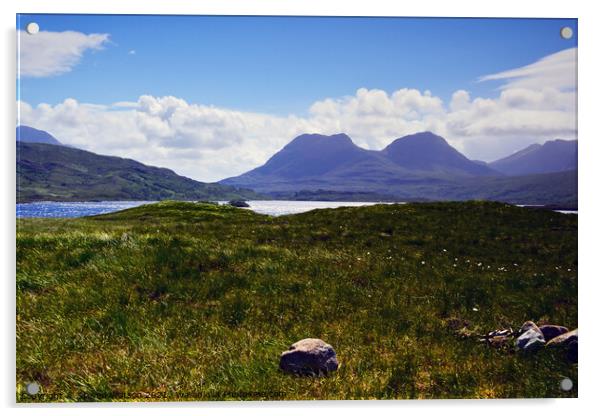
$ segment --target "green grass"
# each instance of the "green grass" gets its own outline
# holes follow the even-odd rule
[[[17,220],[17,401],[364,399],[523,397],[577,397],[577,365],[568,363],[559,352],[545,350],[531,356],[489,348],[473,339],[458,338],[445,322],[451,317],[469,320],[471,329],[480,332],[520,324],[527,319],[560,324],[573,328],[577,326],[577,216],[486,202],[408,204],[322,210],[274,218],[231,207],[178,202],[164,202],[100,216],[80,219],[21,219]],[[306,337],[320,337],[335,347],[341,365],[338,371],[323,378],[304,378],[284,374],[278,370],[279,355],[293,342]],[[33,380],[40,384],[43,395],[27,396],[22,385]],[[558,382],[568,376],[576,383],[572,392],[561,392]]]

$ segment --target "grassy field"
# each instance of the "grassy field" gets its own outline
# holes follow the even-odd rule
[[[17,219],[17,401],[368,399],[549,397],[577,397],[577,364],[569,364],[559,352],[544,350],[532,355],[491,348],[471,338],[461,339],[449,327],[450,317],[468,321],[470,330],[481,332],[509,326],[518,327],[527,319],[577,327],[577,216],[486,202],[407,204],[321,210],[291,216],[269,217],[238,208],[179,202],[164,202],[91,218],[75,219]],[[306,337],[320,337],[335,347],[341,367],[328,377],[308,378],[287,375],[278,370],[279,356],[293,342]],[[33,380],[41,384],[41,395],[27,396],[22,385]],[[559,382],[569,376],[576,385],[570,393],[559,390]]]

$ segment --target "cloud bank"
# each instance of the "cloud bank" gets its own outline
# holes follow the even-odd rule
[[[59,75],[70,71],[78,63],[86,50],[100,50],[109,39],[109,34],[85,34],[73,31],[57,32],[42,31],[34,35],[30,35],[23,31],[18,31],[19,76],[26,77],[47,77]]]
[[[457,90],[448,102],[425,91],[403,88],[391,93],[377,89],[360,88],[353,95],[325,99],[312,103],[306,117],[291,115],[287,117],[242,111],[186,102],[181,98],[144,95],[133,101],[120,102],[109,106],[82,103],[70,98],[56,105],[43,104],[33,107],[25,102],[20,102],[21,123],[48,131],[64,143],[99,153],[128,157],[153,165],[171,168],[180,174],[204,181],[214,181],[242,173],[260,165],[297,135],[304,133],[332,134],[342,132],[349,134],[356,144],[369,149],[381,149],[396,138],[428,129],[446,138],[457,148],[471,158],[489,160],[504,156],[530,144],[556,138],[576,139],[576,81],[575,77],[576,49],[570,49],[546,57],[530,65],[482,77],[479,81],[501,80],[503,84],[495,98],[472,97],[468,91]]]

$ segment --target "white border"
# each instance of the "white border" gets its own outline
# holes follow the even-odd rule
[[[600,364],[600,300],[602,274],[598,256],[601,222],[600,173],[602,96],[600,77],[601,67],[602,14],[596,13],[596,1],[559,1],[531,2],[523,0],[476,1],[472,0],[426,0],[403,2],[376,0],[365,1],[339,0],[213,0],[193,2],[189,0],[150,0],[136,1],[112,0],[82,1],[4,0],[0,3],[1,13],[3,54],[0,67],[4,95],[1,100],[3,177],[2,186],[2,234],[0,252],[4,272],[1,277],[4,300],[1,309],[4,336],[0,344],[3,359],[0,389],[3,406],[8,408],[5,414],[41,412],[52,415],[79,415],[83,412],[92,415],[117,411],[144,415],[189,414],[196,407],[204,413],[221,414],[237,414],[244,410],[256,415],[277,414],[337,413],[364,414],[368,411],[390,414],[418,411],[427,414],[476,414],[501,415],[539,412],[547,414],[586,413],[596,406],[602,370]],[[579,18],[579,313],[582,341],[580,355],[579,400],[526,400],[394,402],[285,402],[259,403],[203,403],[140,405],[133,404],[115,405],[37,406],[23,407],[14,405],[15,338],[14,321],[15,299],[14,277],[15,269],[15,150],[14,131],[16,116],[15,105],[15,17],[16,12],[27,13],[184,14],[263,15],[431,16],[462,17],[554,17]]]

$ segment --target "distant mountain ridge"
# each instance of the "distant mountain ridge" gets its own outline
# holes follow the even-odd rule
[[[513,176],[518,175],[535,174],[568,171],[577,169],[577,157],[578,147],[577,140],[558,140],[547,141],[543,144],[533,144],[511,155],[488,164],[493,168],[507,175]]]
[[[339,185],[354,182],[397,183],[401,181],[437,181],[452,176],[498,176],[502,174],[487,166],[471,161],[451,146],[441,137],[429,132],[425,132],[399,138],[381,151],[374,151],[361,148],[354,144],[347,134],[337,134],[329,136],[314,134],[306,134],[298,136],[273,156],[263,165],[237,177],[225,179],[219,183],[232,185],[254,187],[263,191],[274,191],[295,183],[318,184],[338,183]]]
[[[178,175],[169,169],[148,166],[133,160],[110,156],[103,156],[90,152],[69,147],[43,143],[32,143],[21,141],[17,143],[17,202],[48,201],[87,201],[110,200],[219,200],[242,199],[261,199],[261,196],[252,191],[218,184],[203,183]]]
[[[452,173],[458,175],[486,175],[495,176],[500,174],[488,167],[471,161],[452,147],[441,137],[426,132],[399,138],[381,151],[374,151],[361,148],[354,144],[347,134],[337,134],[329,136],[314,134],[306,134],[298,136],[273,156],[263,165],[237,177],[225,179],[220,183],[231,184],[250,184],[262,182],[281,182],[291,180],[311,179],[322,180],[326,177],[338,178],[363,176],[370,177],[379,176],[392,178],[403,176],[407,178],[430,177],[439,177]]]
[[[519,203],[576,203],[576,172],[556,175],[539,175],[537,170],[515,177],[509,177],[490,164],[479,161],[472,161],[448,144],[445,139],[430,132],[423,132],[398,138],[380,152],[360,148],[345,134],[332,135],[306,134],[298,136],[273,156],[263,165],[236,177],[224,179],[219,183],[247,188],[279,198],[301,195],[326,195],[334,193],[362,193],[364,198],[369,193],[403,200],[490,199]],[[562,189],[552,189],[555,180]]]
[[[45,131],[36,129],[32,127],[23,125],[19,125],[16,129],[16,142],[41,143],[57,145],[63,145],[53,136]]]

